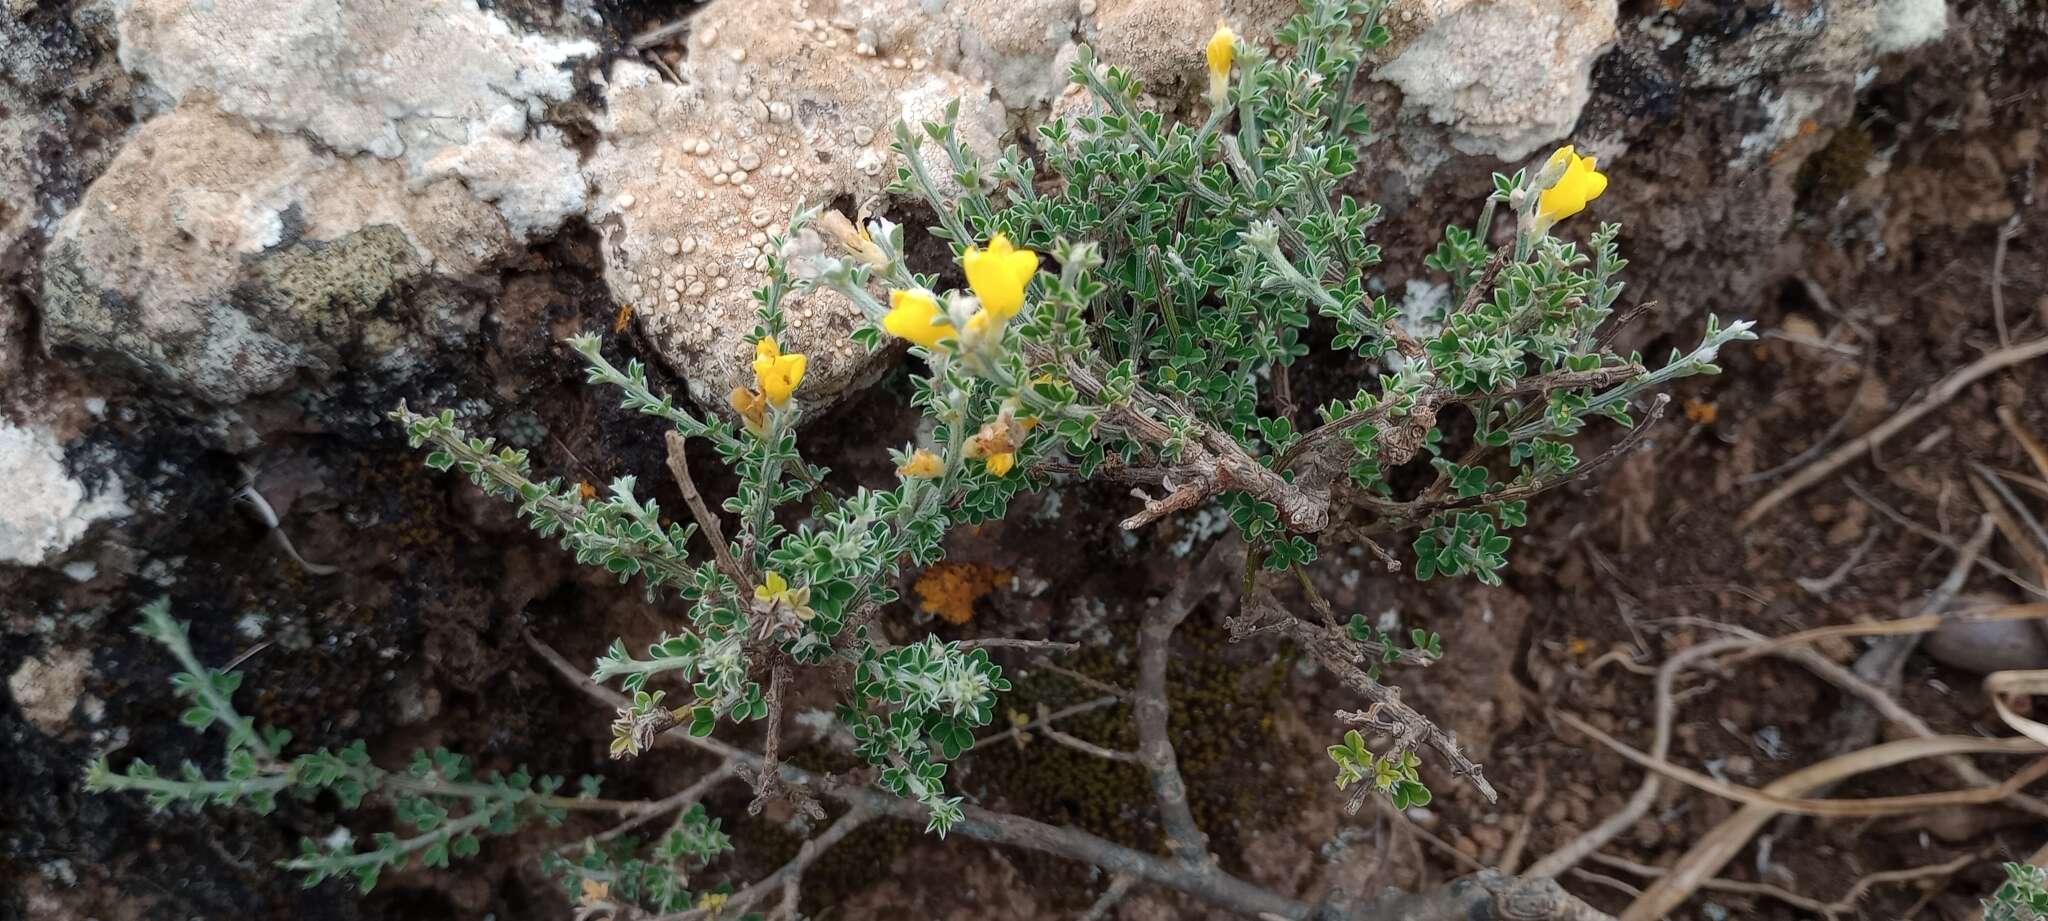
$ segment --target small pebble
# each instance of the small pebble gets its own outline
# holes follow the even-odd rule
[[[745,151],[740,156],[737,163],[739,171],[751,172],[759,168],[761,160],[757,154],[751,151]]]
[[[629,209],[635,204],[636,200],[634,194],[629,193],[620,196],[617,200],[617,207],[621,209]]]
[[[681,251],[680,241],[673,237],[668,237],[663,240],[662,246],[665,253],[671,256],[679,255]]]

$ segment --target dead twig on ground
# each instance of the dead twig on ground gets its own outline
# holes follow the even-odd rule
[[[1737,519],[1740,526],[1749,527],[1785,500],[1813,486],[1953,399],[1971,384],[1995,372],[2048,354],[2048,335],[2022,344],[2005,347],[1987,354],[1940,381],[1922,398],[1790,478],[1754,503]]]
[[[1937,737],[1890,742],[1793,771],[1757,792],[1772,798],[1773,804],[1749,802],[1702,838],[1620,916],[1620,921],[1654,921],[1664,918],[1706,880],[1712,877],[1781,809],[1775,804],[1815,788],[1860,774],[1923,758],[1988,751],[2039,752],[2041,747],[2027,739],[1989,740],[1959,737]],[[1977,791],[1959,791],[1963,794],[1934,794],[1931,798],[1947,798],[1951,801],[1984,797]],[[1923,801],[1906,812],[1946,804]],[[2048,760],[2038,761],[2029,771],[2048,767]]]
[[[1964,551],[1964,545],[1945,534],[1914,521],[1877,498],[1853,478],[1845,477],[1841,483],[1867,505],[1888,519],[1915,534],[1959,555]],[[1993,559],[1985,557],[1977,560],[1977,565],[1999,575],[2029,594],[2048,599],[2048,590]]]
[[[1991,786],[1941,792],[1852,799],[1811,798],[1781,794],[1723,781],[1709,775],[1654,758],[1622,742],[1571,713],[1560,710],[1556,718],[1635,763],[1700,790],[1738,802],[1784,812],[1833,817],[1861,817],[1882,816],[1959,805],[1973,805],[2000,801],[2048,774],[2048,758],[2039,759],[2006,780]],[[1960,736],[1938,736],[1877,745],[1824,763],[1842,760],[1868,763],[1854,771],[1859,773],[1907,760],[1954,754],[2040,754],[2044,745],[2028,738],[1989,739]],[[1899,758],[1888,746],[1914,746],[1911,757]]]
[[[1997,235],[1990,268],[1991,274],[1989,286],[1995,326],[2001,347],[2011,347],[2011,338],[2007,322],[2004,298],[2004,265],[2010,241],[2016,236],[2021,228],[2020,214],[2015,213],[2000,229]]]
[[[1971,853],[1940,863],[1868,874],[1855,881],[1843,896],[1831,902],[1824,902],[1797,894],[1773,885],[1715,878],[1703,881],[1698,888],[1705,890],[1768,897],[1799,909],[1819,914],[1830,920],[1851,912],[1868,892],[1878,886],[1950,875],[1984,858],[1982,853]],[[1657,879],[1666,876],[1665,869],[1605,854],[1594,854],[1595,861],[1650,879]]]
[[[1046,727],[1059,720],[1116,704],[1121,699],[1114,696],[1104,696],[1049,712],[1042,712],[1034,719],[998,733],[976,739],[965,751],[971,752],[1007,740],[1015,739],[1035,729]]]
[[[1647,772],[1641,784],[1622,809],[1609,816],[1593,828],[1533,864],[1529,872],[1539,876],[1558,876],[1640,821],[1654,803],[1661,789],[1660,773],[1654,769]],[[1664,763],[1668,755],[1677,708],[1673,689],[1678,675],[1693,662],[1746,645],[1744,640],[1722,640],[1700,644],[1674,654],[1659,668],[1655,683],[1654,729],[1649,757],[1654,763]],[[1557,715],[1570,721],[1577,719],[1560,710]]]

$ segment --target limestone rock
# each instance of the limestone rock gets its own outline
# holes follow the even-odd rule
[[[72,710],[84,693],[86,680],[91,674],[91,656],[88,650],[76,648],[50,649],[38,657],[25,657],[9,677],[7,682],[10,695],[25,717],[47,735],[55,736],[64,732],[68,726]]]
[[[402,161],[409,179],[461,178],[498,206],[511,230],[522,238],[547,233],[584,207],[584,191],[572,152],[558,129],[540,121],[545,106],[568,99],[575,87],[564,64],[597,51],[591,41],[518,34],[503,19],[479,8],[475,0],[395,0],[379,3],[326,0],[281,4],[270,0],[132,0],[119,17],[120,60],[177,101],[199,92],[213,95],[219,107],[279,133],[305,132],[333,151]]]
[[[986,80],[1010,107],[1031,108],[1052,99],[1068,82],[1067,69],[1056,63],[1062,55],[1077,47],[1073,37],[1078,26],[1079,8],[1077,0],[1004,0],[959,11],[961,59],[959,71],[970,78]]]
[[[1104,0],[1096,8],[1094,48],[1103,61],[1129,70],[1152,94],[1190,94],[1206,90],[1206,62],[1202,47],[1223,15],[1217,0]],[[1233,21],[1238,31],[1261,41],[1269,32],[1264,23]]]
[[[1431,121],[1449,126],[1451,143],[1458,151],[1516,161],[1569,134],[1591,94],[1591,68],[1616,38],[1617,0],[1416,0],[1395,5],[1396,35],[1413,30],[1414,37],[1375,76],[1397,86],[1405,96],[1404,107],[1425,113]]]
[[[75,478],[65,467],[63,450],[56,434],[44,427],[24,427],[0,421],[0,483],[9,484],[8,500],[0,505],[0,565],[39,566],[69,550],[96,521],[129,515],[119,479],[111,478],[95,492]]]
[[[597,194],[590,217],[606,234],[605,275],[616,298],[634,305],[637,319],[663,357],[687,379],[694,399],[721,407],[729,389],[749,379],[755,310],[752,291],[764,282],[765,249],[798,207],[848,198],[857,208],[875,203],[893,172],[892,123],[936,120],[947,103],[962,98],[960,134],[969,146],[991,157],[1005,132],[1004,107],[987,86],[935,67],[927,58],[887,58],[859,52],[863,34],[885,45],[919,28],[899,22],[891,38],[792,15],[785,6],[726,1],[706,6],[695,22],[679,85],[638,64],[619,63],[610,74],[598,143],[584,166]],[[828,400],[877,367],[847,336],[861,320],[856,307],[828,291],[788,301],[787,348],[812,355],[802,396]],[[927,155],[943,162],[943,151],[927,143]]]
[[[162,386],[223,405],[282,387],[303,371],[319,378],[341,369],[400,371],[420,352],[473,332],[480,308],[462,287],[513,245],[503,218],[450,178],[409,191],[397,164],[369,158],[339,159],[294,136],[259,133],[200,98],[143,126],[57,229],[45,256],[42,331],[53,348],[112,362]]]

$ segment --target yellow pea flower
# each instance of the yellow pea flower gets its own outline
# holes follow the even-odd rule
[[[756,608],[767,614],[779,607],[788,611],[801,621],[807,621],[816,614],[808,604],[810,590],[808,586],[793,588],[789,585],[785,577],[778,572],[771,571],[764,574],[762,584],[755,587],[754,594]]]
[[[1008,451],[991,454],[984,459],[985,468],[992,476],[1003,477],[1013,469],[1015,461],[1015,453]]]
[[[789,587],[785,577],[778,572],[770,571],[765,574],[763,584],[756,586],[754,593],[756,600],[772,603],[786,593]]]
[[[987,312],[997,321],[1006,321],[1020,310],[1023,303],[1026,286],[1039,265],[1039,255],[1030,250],[1017,248],[1000,232],[990,239],[987,250],[970,246],[961,256],[961,263],[969,285]]]
[[[914,452],[909,460],[897,468],[899,475],[911,478],[930,479],[942,476],[944,472],[944,464],[941,458],[929,450],[919,449]]]
[[[770,336],[759,340],[753,365],[759,389],[769,404],[778,407],[785,405],[803,378],[807,362],[806,356],[798,353],[785,354],[781,352],[774,338]]]
[[[1220,106],[1224,101],[1228,78],[1234,62],[1236,35],[1225,22],[1219,21],[1217,28],[1208,41],[1205,50],[1210,79],[1209,98],[1212,106]]]
[[[1540,194],[1538,214],[1542,227],[1547,228],[1582,211],[1589,202],[1599,197],[1607,186],[1607,177],[1598,171],[1596,157],[1580,157],[1570,144],[1555,150],[1545,169],[1554,169],[1562,164],[1563,172],[1559,179]]]
[[[958,338],[957,331],[950,322],[946,322],[934,297],[930,292],[919,289],[912,290],[896,289],[891,291],[891,310],[884,316],[883,325],[887,332],[934,351],[942,351],[941,339]]]

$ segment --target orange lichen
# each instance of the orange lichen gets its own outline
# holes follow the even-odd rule
[[[914,586],[921,608],[952,624],[965,624],[973,618],[973,603],[1009,579],[1008,571],[980,563],[939,562],[929,567],[917,578]]]

